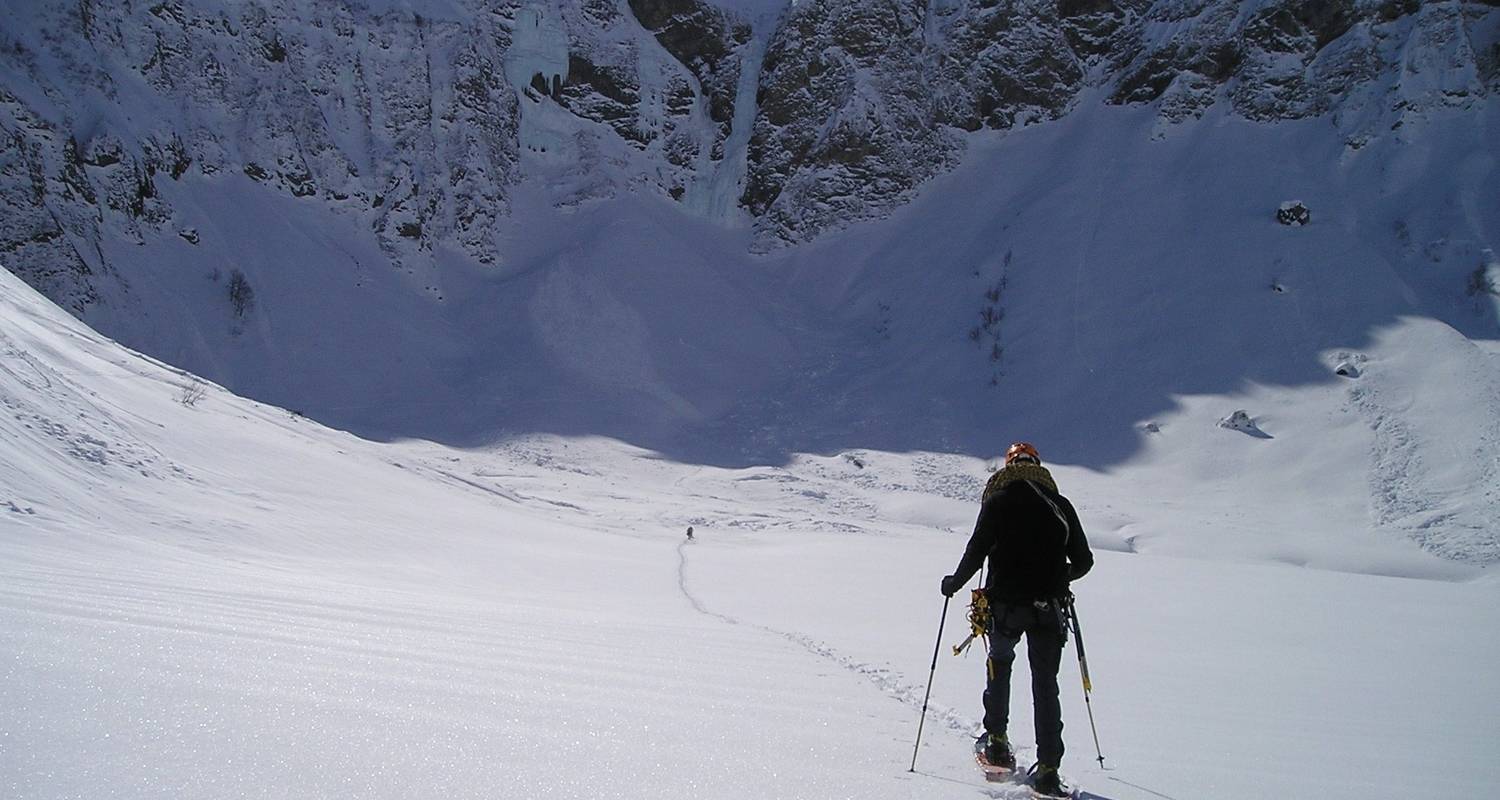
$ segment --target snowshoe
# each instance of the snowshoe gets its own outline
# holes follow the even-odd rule
[[[1059,773],[1055,767],[1039,763],[1032,766],[1030,773],[1031,777],[1030,786],[1033,795],[1039,798],[1072,798],[1072,790],[1063,785]]]
[[[1005,738],[984,734],[977,738],[975,744],[975,758],[987,781],[998,782],[1009,780],[1015,771],[1016,763],[1014,754]]]

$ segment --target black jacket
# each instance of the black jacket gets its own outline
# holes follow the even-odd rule
[[[1036,480],[1012,480],[993,492],[984,503],[963,557],[954,573],[958,586],[968,581],[988,557],[990,569],[985,588],[991,601],[1012,604],[1057,598],[1067,593],[1069,582],[1080,578],[1092,568],[1094,559],[1075,509],[1065,497]]]

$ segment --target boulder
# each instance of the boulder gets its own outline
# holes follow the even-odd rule
[[[1302,226],[1310,223],[1310,211],[1300,200],[1284,201],[1279,207],[1276,213],[1276,218],[1279,223],[1290,226]]]
[[[1256,439],[1272,439],[1273,437],[1260,429],[1253,418],[1244,410],[1237,410],[1218,422],[1218,427],[1241,432]]]

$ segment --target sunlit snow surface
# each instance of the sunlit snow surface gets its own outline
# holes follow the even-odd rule
[[[984,662],[941,655],[916,773],[907,772],[941,604],[936,581],[956,561],[985,469],[980,460],[929,453],[854,452],[796,458],[783,467],[719,468],[682,465],[608,440],[531,437],[471,451],[420,443],[375,445],[209,386],[106,341],[0,272],[0,662],[0,792],[9,797],[975,798],[1023,796],[1019,788],[984,786],[968,757]],[[1237,553],[1193,559],[1134,553],[1119,486],[1109,476],[1061,467],[1057,476],[1092,525],[1100,555],[1097,571],[1077,586],[1095,685],[1094,705],[1108,770],[1096,765],[1074,663],[1064,662],[1067,774],[1093,798],[1399,797],[1432,790],[1480,797],[1500,780],[1494,759],[1500,584],[1479,569],[1449,566],[1414,548],[1386,564],[1430,579],[1391,578],[1251,562]],[[1133,504],[1158,527],[1177,524],[1243,538],[1264,534],[1190,502],[1189,487],[1160,487],[1164,501]],[[1017,691],[1014,738],[1031,740],[1024,688]],[[958,604],[949,609],[944,647],[962,636]]]

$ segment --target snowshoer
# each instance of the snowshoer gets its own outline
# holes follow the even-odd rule
[[[974,531],[954,573],[943,578],[940,590],[948,598],[961,589],[989,558],[989,573],[984,589],[990,608],[988,681],[983,695],[985,732],[977,748],[990,764],[1014,770],[1016,760],[1007,736],[1011,676],[1016,646],[1024,633],[1031,670],[1037,762],[1032,769],[1032,787],[1039,795],[1067,797],[1057,772],[1064,752],[1058,682],[1057,678],[1067,631],[1063,599],[1069,594],[1069,583],[1090,571],[1094,560],[1073,504],[1061,494],[1033,445],[1019,441],[1007,450],[1004,466],[988,480]]]
[[[694,540],[694,530],[692,526],[688,526],[686,533],[686,540]]]

